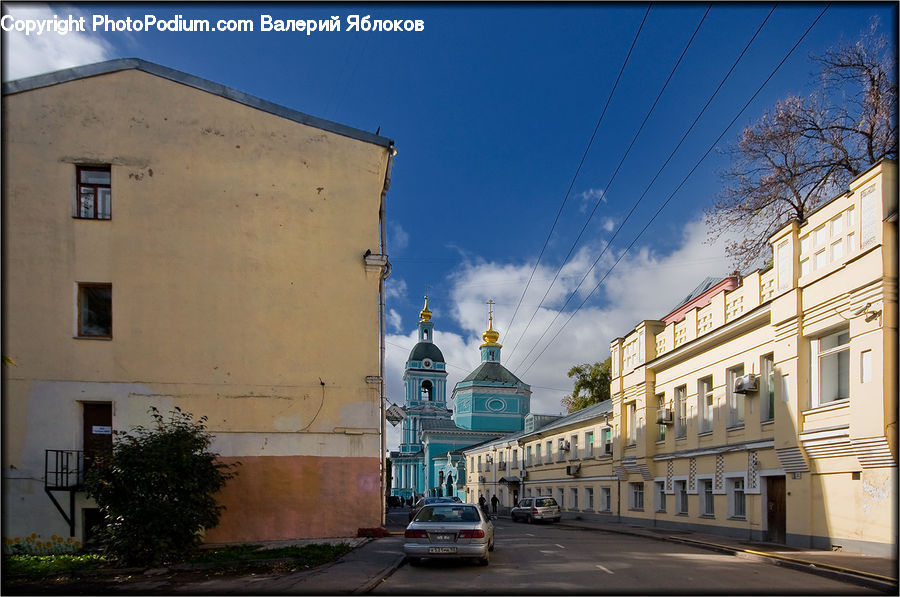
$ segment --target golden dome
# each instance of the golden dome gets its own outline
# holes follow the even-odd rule
[[[484,332],[482,337],[484,342],[481,347],[491,346],[502,347],[497,341],[500,335],[498,331],[494,330],[492,326],[492,308],[493,302],[492,300],[487,303],[491,306],[489,313],[489,329]]]
[[[432,312],[428,309],[427,302],[427,294],[425,297],[425,303],[423,309],[420,313],[420,321],[424,322],[430,320],[432,316]]]

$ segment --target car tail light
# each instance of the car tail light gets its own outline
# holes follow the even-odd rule
[[[536,507],[533,507],[531,508],[532,514],[538,514],[539,511],[538,510]]]
[[[405,532],[405,538],[427,538],[428,536],[427,532],[423,530],[413,530],[407,529]]]
[[[462,530],[458,533],[460,538],[484,538],[486,533],[481,529],[475,529],[473,530]]]

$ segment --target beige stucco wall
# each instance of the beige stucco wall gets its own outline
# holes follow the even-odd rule
[[[359,459],[361,472],[379,478],[379,386],[365,379],[379,374],[378,273],[365,270],[364,252],[380,253],[379,211],[390,149],[314,128],[137,70],[128,70],[4,96],[5,301],[6,353],[17,365],[5,368],[4,471],[12,494],[42,478],[44,449],[79,449],[82,437],[79,401],[112,401],[114,429],[123,430],[146,420],[147,406],[178,407],[209,418],[208,427],[216,436],[215,449],[224,456],[334,457]],[[72,219],[76,163],[112,164],[112,220],[99,221]],[[74,339],[76,282],[112,283],[113,340]],[[20,530],[20,507],[53,521],[44,526],[61,533],[62,521],[42,492],[21,504],[10,496],[4,510],[6,533],[34,532],[32,519]],[[360,494],[351,483],[345,498],[360,526],[376,526],[380,520],[379,488],[366,481]],[[267,492],[316,491],[314,483],[283,482],[271,474]],[[304,537],[304,516],[296,516],[287,533]],[[252,509],[243,506],[225,513],[252,521]],[[235,534],[221,539],[240,539],[241,530],[229,523]],[[284,470],[304,469],[295,462]]]

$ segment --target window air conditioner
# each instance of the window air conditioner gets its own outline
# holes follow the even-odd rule
[[[753,373],[734,378],[733,393],[745,393],[758,391],[758,376]]]
[[[570,447],[570,445],[568,441],[564,440],[560,440],[559,443],[559,450],[562,451],[569,451]]]
[[[568,465],[566,468],[566,474],[569,475],[578,475],[580,472],[581,465]]]
[[[670,425],[674,423],[674,414],[672,409],[666,408],[661,408],[657,410],[657,424]]]

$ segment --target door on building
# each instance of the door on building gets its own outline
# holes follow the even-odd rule
[[[782,544],[786,543],[786,511],[785,480],[785,476],[768,476],[766,480],[767,518],[767,529],[766,540],[770,542]]]
[[[112,447],[112,403],[83,403],[83,445],[85,469],[89,468],[96,457],[111,453]]]

